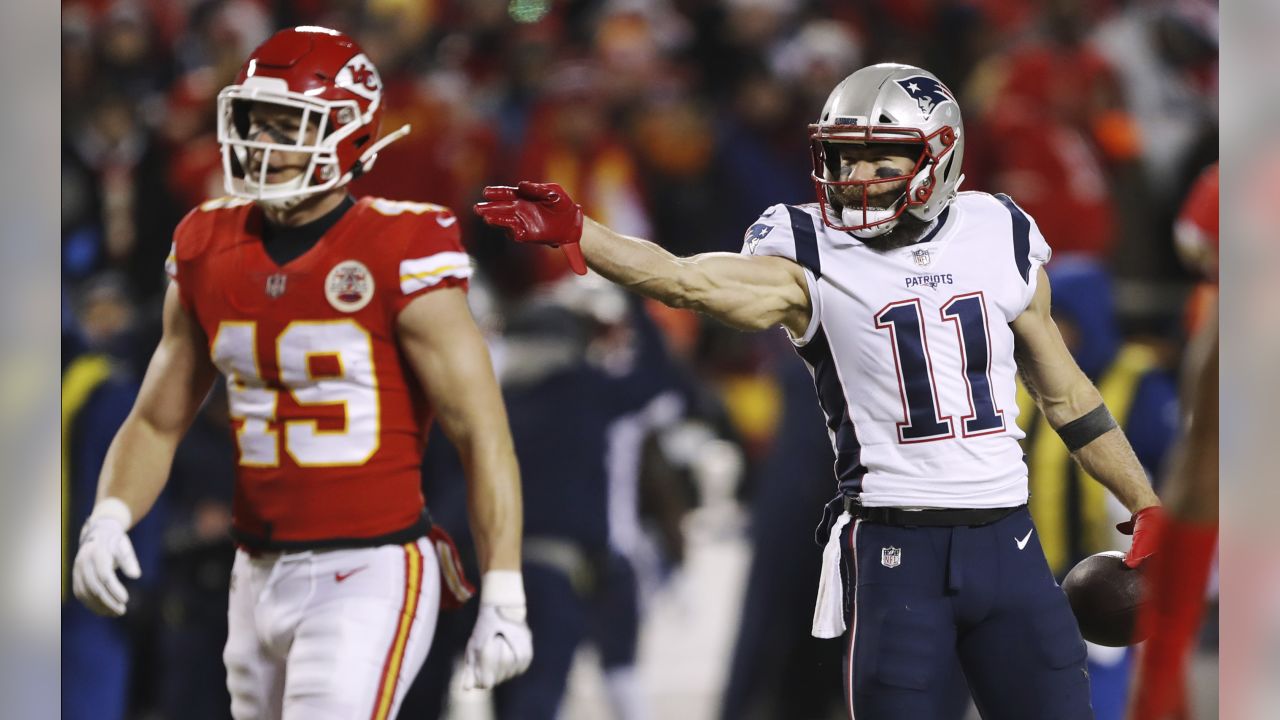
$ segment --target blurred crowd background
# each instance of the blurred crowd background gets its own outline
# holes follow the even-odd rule
[[[492,340],[526,482],[529,595],[562,612],[536,617],[565,642],[540,654],[560,660],[494,706],[506,718],[515,706],[558,703],[578,645],[595,646],[611,713],[620,718],[705,716],[662,713],[660,688],[646,687],[646,613],[691,575],[740,557],[737,582],[716,586],[732,624],[714,686],[703,688],[711,717],[840,718],[839,643],[807,637],[820,553],[811,540],[825,500],[834,493],[829,445],[809,379],[780,330],[751,336],[569,277],[559,254],[514,247],[467,212],[485,184],[531,179],[559,181],[600,221],[683,254],[740,249],[743,232],[769,204],[813,202],[806,129],[834,85],[863,64],[893,60],[928,67],[958,94],[968,134],[963,189],[1008,193],[1035,218],[1054,251],[1055,312],[1082,367],[1097,382],[1155,480],[1178,424],[1178,374],[1189,338],[1213,300],[1217,243],[1218,7],[1204,0],[93,0],[62,2],[62,302],[64,567],[89,508],[105,447],[129,408],[158,333],[164,262],[175,223],[198,202],[224,194],[213,104],[252,50],[278,28],[305,24],[335,27],[354,36],[380,70],[385,86],[384,133],[408,122],[414,128],[353,185],[354,192],[455,207],[479,271],[472,307]],[[133,533],[145,572],[125,621],[99,621],[63,596],[63,718],[226,718],[221,658],[231,546],[226,534],[233,463],[225,401],[216,391],[181,449],[163,502]],[[1073,464],[1028,405],[1023,416],[1036,516],[1051,563],[1060,575],[1086,554],[1123,545],[1109,528],[1118,509]],[[461,716],[449,690],[450,653],[469,633],[465,612],[442,620],[436,649],[407,703],[405,717]],[[459,470],[441,438],[430,444],[423,482],[432,513],[467,545]],[[1097,717],[1120,718],[1130,656],[1094,648]],[[541,454],[548,413],[578,419],[581,452]],[[1211,677],[1217,637],[1210,621],[1197,667]]]

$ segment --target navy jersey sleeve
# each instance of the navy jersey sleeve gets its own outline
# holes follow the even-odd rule
[[[1039,269],[1051,260],[1052,251],[1033,218],[1019,207],[1008,195],[1000,194],[994,196],[1003,205],[1010,215],[1012,242],[1013,265],[1025,286],[1021,306],[1022,311],[1029,306],[1037,288]]]

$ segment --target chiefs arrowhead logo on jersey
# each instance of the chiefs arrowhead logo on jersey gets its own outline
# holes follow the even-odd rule
[[[363,97],[372,102],[378,102],[382,87],[380,77],[374,65],[366,55],[358,54],[350,59],[337,75],[334,82],[335,86],[347,90]]]
[[[358,311],[366,306],[372,300],[374,289],[373,276],[364,264],[355,260],[346,260],[335,266],[329,273],[325,282],[325,295],[330,304],[339,311],[350,313]]]
[[[908,94],[917,101],[922,112],[928,117],[932,114],[938,105],[948,101],[955,102],[954,98],[949,90],[937,80],[922,75],[918,75],[895,81]]]

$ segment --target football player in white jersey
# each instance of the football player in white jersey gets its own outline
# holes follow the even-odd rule
[[[841,494],[831,507],[844,507],[830,531],[813,628],[818,637],[836,637],[850,628],[844,689],[853,718],[938,717],[945,709],[939,681],[958,658],[984,719],[1092,718],[1084,644],[1068,605],[1050,572],[1026,507],[1028,487],[1015,399],[1015,372],[1021,372],[1043,412],[1082,465],[1134,515],[1121,529],[1135,536],[1125,562],[1134,568],[1151,554],[1162,511],[1139,462],[1093,385],[1075,364],[1050,315],[1050,287],[1042,269],[1051,252],[1034,221],[1007,196],[959,191],[965,136],[958,102],[936,76],[918,67],[881,63],[854,72],[832,91],[817,122],[809,127],[817,203],[799,206],[774,205],[747,230],[742,254],[708,253],[682,259],[645,240],[623,236],[583,216],[580,207],[555,183],[487,188],[477,213],[521,242],[561,246],[579,273],[589,267],[613,281],[674,307],[692,308],[742,330],[784,327],[812,374],[837,457],[835,470]]]

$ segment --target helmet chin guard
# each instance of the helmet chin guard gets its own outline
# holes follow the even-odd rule
[[[963,177],[960,171],[963,155],[964,135],[959,106],[950,91],[932,74],[913,66],[886,63],[863,68],[839,83],[828,98],[818,122],[808,126],[813,167],[811,175],[824,221],[830,227],[867,240],[891,232],[906,213],[925,222],[934,220],[952,200]],[[832,146],[839,143],[915,145],[921,149],[913,168],[902,176],[864,180],[839,180],[840,161]],[[909,179],[901,195],[885,209],[869,206],[869,187],[879,184],[900,182]],[[861,205],[842,202],[841,188],[861,187]]]
[[[229,195],[250,199],[273,208],[288,210],[309,196],[343,186],[372,167],[381,148],[409,133],[408,124],[374,142],[382,120],[382,81],[371,61],[349,37],[336,31],[315,26],[302,26],[278,32],[252,53],[233,84],[219,92],[217,137],[222,149],[225,188]],[[254,132],[249,121],[249,107],[257,103],[298,113],[298,131],[295,138],[267,130]],[[293,163],[303,156],[305,165],[295,177],[279,182],[267,182],[275,160],[287,153]]]

